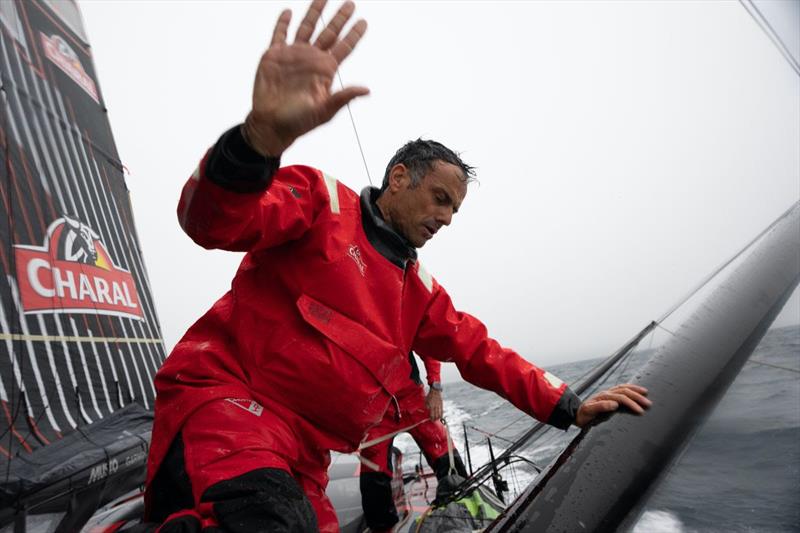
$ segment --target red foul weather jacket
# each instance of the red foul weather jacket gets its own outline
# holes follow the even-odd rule
[[[422,358],[426,373],[426,381],[429,386],[435,383],[441,383],[441,365],[440,361],[427,357]],[[412,368],[411,381],[407,386],[413,386],[422,384],[417,364],[413,354],[409,354],[409,361]]]
[[[229,289],[185,334],[156,376],[157,400],[148,475],[151,479],[186,417],[211,400],[223,398],[251,398],[302,425],[316,447],[348,452],[356,448],[368,429],[379,422],[396,393],[410,382],[409,352],[413,350],[423,357],[455,362],[465,380],[499,394],[530,415],[562,428],[571,425],[580,400],[558,378],[540,369],[489,337],[485,326],[473,316],[456,310],[448,294],[416,259],[416,251],[383,221],[375,203],[380,191],[368,187],[361,196],[323,172],[303,165],[277,169],[278,160],[260,157],[245,144],[238,127],[227,131],[206,155],[183,189],[177,213],[183,228],[194,241],[205,248],[247,252]]]

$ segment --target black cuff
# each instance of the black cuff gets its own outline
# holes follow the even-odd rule
[[[579,408],[582,402],[580,398],[571,389],[566,388],[546,423],[566,431],[574,422]]]
[[[264,157],[252,149],[245,140],[239,124],[224,133],[213,148],[206,165],[205,176],[214,183],[232,192],[249,193],[266,190],[271,183],[273,176],[280,166],[280,157]]]

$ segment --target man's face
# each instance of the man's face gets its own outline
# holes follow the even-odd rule
[[[461,169],[455,165],[441,161],[437,161],[416,187],[411,188],[411,175],[403,164],[396,165],[391,171],[389,187],[383,194],[388,194],[389,200],[387,207],[389,223],[415,247],[421,247],[438,232],[441,227],[449,225],[453,216],[458,210],[466,195],[467,187]]]

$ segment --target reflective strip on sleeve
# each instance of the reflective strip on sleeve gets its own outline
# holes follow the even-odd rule
[[[544,377],[547,381],[553,388],[558,389],[563,385],[563,381],[554,375],[549,372],[545,371]]]
[[[418,263],[417,273],[419,278],[423,284],[428,290],[428,291],[432,292],[433,285],[433,281],[432,277],[424,267],[420,261]]]
[[[330,204],[331,212],[337,214],[340,212],[339,205],[338,189],[337,185],[338,183],[336,179],[331,176],[327,174],[323,173],[324,180],[329,193],[330,200]]]

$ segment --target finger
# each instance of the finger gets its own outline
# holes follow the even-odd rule
[[[331,48],[331,53],[339,64],[349,55],[363,36],[367,28],[367,23],[364,19],[360,19],[352,27],[344,38],[340,40]]]
[[[275,26],[270,46],[285,43],[286,39],[288,26],[291,20],[291,10],[287,9],[281,13]]]
[[[324,117],[324,121],[328,121],[343,107],[355,98],[369,94],[369,90],[365,87],[348,87],[331,95],[331,96],[327,102],[323,113]]]
[[[648,407],[652,406],[652,401],[647,398],[642,394],[632,389],[625,389],[621,392],[641,406]]]
[[[350,1],[346,1],[339,9],[336,14],[330,22],[320,34],[314,45],[323,50],[328,50],[336,41],[342,29],[353,13],[355,9],[355,4]]]
[[[642,387],[625,384],[614,387],[609,391],[618,394],[623,394],[633,400],[637,403],[646,407],[650,407],[653,402],[644,396],[648,391]]]
[[[611,389],[612,390],[619,388],[624,388],[631,389],[641,394],[647,395],[648,389],[644,387],[638,385],[626,383],[622,384],[616,386]]]
[[[613,400],[626,407],[635,413],[640,414],[644,413],[643,407],[641,406],[632,399],[626,395],[621,393],[607,393],[609,394],[603,395],[603,399],[609,399]]]
[[[309,42],[316,26],[318,20],[326,3],[326,0],[313,0],[303,20],[298,28],[295,38],[295,42]]]
[[[612,412],[619,408],[619,403],[613,400],[608,399],[606,400],[596,400],[588,402],[584,405],[585,411],[586,414],[593,418],[601,413]]]

